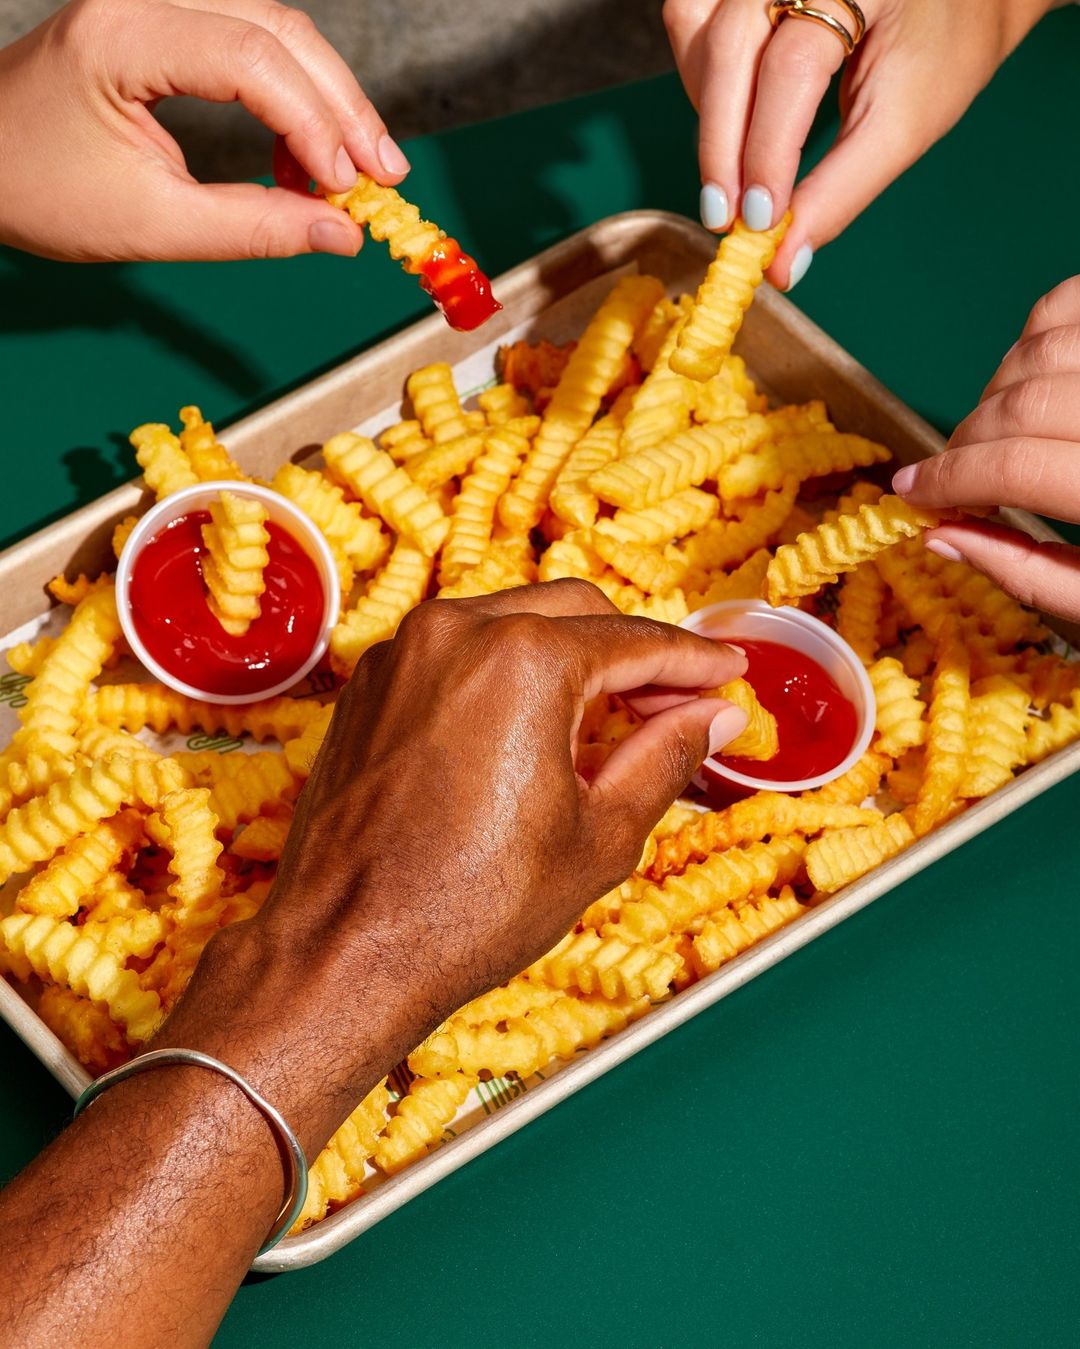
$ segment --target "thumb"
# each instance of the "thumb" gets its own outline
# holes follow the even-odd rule
[[[747,726],[747,713],[733,704],[719,698],[697,698],[666,709],[647,720],[616,748],[590,786],[588,799],[595,837],[632,852],[631,867],[639,856],[645,837],[687,785],[706,757],[734,739]]]
[[[345,213],[318,197],[305,195],[278,187],[267,188],[256,184],[199,184],[191,180],[176,180],[171,190],[151,196],[158,212],[152,233],[142,224],[148,242],[140,255],[159,259],[220,260],[287,257],[316,251],[354,257],[363,243],[363,232]]]

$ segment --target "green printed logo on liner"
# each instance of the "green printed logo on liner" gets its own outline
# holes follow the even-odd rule
[[[31,681],[31,676],[11,672],[0,677],[0,703],[7,703],[14,709],[20,708],[26,705],[28,700],[23,691]]]
[[[243,740],[225,735],[213,735],[200,732],[190,736],[186,743],[188,750],[193,752],[216,751],[222,754],[239,750],[243,748]]]

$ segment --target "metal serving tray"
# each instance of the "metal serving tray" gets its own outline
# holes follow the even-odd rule
[[[715,249],[715,238],[684,218],[661,212],[633,212],[603,220],[498,278],[494,287],[505,309],[474,335],[451,335],[435,314],[230,427],[225,437],[231,453],[247,471],[268,477],[284,459],[305,460],[333,433],[364,424],[388,408],[393,421],[408,372],[435,359],[460,364],[524,323],[530,334],[561,341],[578,334],[568,326],[568,296],[612,271],[634,269],[660,276],[673,294],[695,288]],[[253,1263],[259,1272],[285,1272],[323,1259],[442,1178],[603,1074],[1080,768],[1080,742],[1037,765],[951,822],[595,1048],[564,1065],[399,1174]],[[942,438],[782,296],[762,286],[735,345],[761,387],[785,403],[823,398],[837,426],[889,444],[901,464],[941,452]],[[110,532],[120,517],[148,506],[150,497],[133,481],[0,554],[0,633],[10,633],[50,609],[45,583],[60,571],[93,573],[111,561]],[[0,1014],[73,1097],[89,1078],[12,986],[0,978]],[[1003,518],[1043,540],[1061,538],[1043,522],[1023,512],[1003,511]],[[1072,642],[1077,631],[1051,618],[1049,625]]]

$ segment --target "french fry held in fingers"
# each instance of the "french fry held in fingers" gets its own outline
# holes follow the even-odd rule
[[[620,612],[674,624],[710,604],[760,597],[814,606],[858,652],[876,696],[872,744],[842,776],[797,796],[763,790],[716,811],[679,801],[648,836],[634,871],[600,897],[582,894],[580,919],[534,964],[455,1012],[355,1109],[313,1164],[301,1230],[427,1154],[478,1111],[478,1082],[511,1073],[523,1078],[583,1052],[723,965],[1080,735],[1078,669],[1046,649],[1040,620],[969,567],[928,554],[918,537],[936,518],[883,494],[865,475],[890,458],[890,448],[832,425],[821,401],[771,408],[730,346],[781,231],[754,236],[736,226],[694,301],[670,299],[655,278],[623,276],[576,342],[518,340],[504,351],[501,383],[469,399],[448,362],[432,361],[405,379],[402,401],[368,437],[342,426],[318,460],[276,465],[271,485],[308,516],[329,544],[344,591],[328,660],[312,687],[247,705],[197,701],[115,665],[124,652],[111,576],[88,573],[52,583],[66,621],[10,650],[9,664],[27,683],[12,742],[0,754],[0,876],[13,890],[0,925],[0,970],[33,990],[43,1019],[86,1068],[99,1072],[137,1053],[177,1000],[216,930],[256,915],[272,886],[299,794],[331,729],[336,693],[369,647],[388,639],[416,605],[575,576],[596,586]],[[243,474],[198,408],[186,407],[180,432],[149,422],[131,435],[149,488],[159,498],[213,476],[239,481]],[[393,190],[362,180],[338,201],[413,270],[448,242]],[[603,694],[584,708],[573,760],[586,783],[642,723],[625,703]],[[749,724],[724,754],[781,764],[787,725],[759,703],[750,679],[713,691],[746,709]],[[242,578],[242,563],[225,548],[222,508],[214,522],[223,582]],[[115,527],[117,553],[136,522],[129,516]]]

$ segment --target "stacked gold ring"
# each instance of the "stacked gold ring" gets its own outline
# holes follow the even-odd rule
[[[852,25],[851,30],[835,17],[810,5],[804,0],[771,0],[769,15],[771,25],[775,28],[783,20],[789,17],[808,19],[826,28],[837,36],[843,44],[847,55],[851,55],[866,31],[865,18],[856,0],[835,0],[849,14]]]

